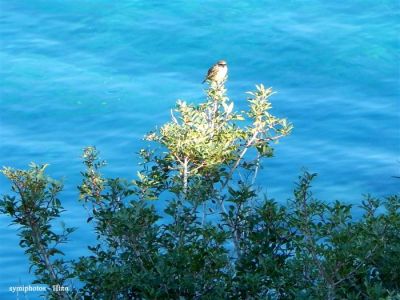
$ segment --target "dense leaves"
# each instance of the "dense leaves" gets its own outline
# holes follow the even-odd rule
[[[58,234],[52,227],[63,209],[57,195],[63,187],[45,174],[45,166],[32,165],[26,170],[2,169],[3,174],[10,179],[14,196],[5,195],[0,203],[1,212],[10,216],[13,223],[20,226],[21,245],[26,251],[39,283],[67,285],[72,278],[80,284],[66,293],[49,292],[48,297],[59,299],[321,299],[400,299],[400,196],[394,195],[380,200],[367,195],[360,206],[354,207],[341,201],[329,202],[320,201],[313,196],[311,188],[315,175],[306,172],[300,176],[291,200],[286,203],[262,198],[253,184],[261,166],[261,160],[272,156],[274,142],[289,134],[292,128],[291,124],[272,115],[269,99],[273,92],[261,85],[248,96],[249,111],[236,112],[222,84],[211,83],[205,102],[197,105],[178,102],[176,111],[171,113],[171,121],[145,138],[157,144],[140,151],[143,169],[139,172],[136,180],[130,181],[119,178],[105,178],[101,172],[106,163],[101,160],[95,147],[85,148],[83,156],[85,169],[82,173],[82,182],[78,188],[81,202],[87,209],[87,221],[94,229],[97,241],[88,247],[91,253],[74,261],[63,261],[59,244],[67,241],[67,237],[74,229],[66,228]]]

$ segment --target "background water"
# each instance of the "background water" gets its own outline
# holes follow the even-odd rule
[[[257,82],[272,87],[279,92],[272,99],[274,113],[293,122],[295,127],[294,133],[276,146],[276,156],[265,163],[259,182],[269,196],[284,201],[291,196],[294,182],[303,167],[320,175],[314,184],[316,195],[328,201],[339,199],[358,204],[364,192],[382,196],[398,191],[398,181],[390,176],[399,175],[399,95],[399,1],[214,1],[48,1],[5,1],[1,2],[0,53],[1,102],[0,117],[0,165],[24,168],[31,161],[50,164],[49,171],[54,178],[64,178],[65,188],[62,197],[67,211],[63,218],[68,225],[79,226],[85,224],[85,212],[77,201],[81,149],[88,145],[96,145],[109,164],[108,174],[134,178],[138,161],[136,153],[144,144],[141,139],[146,132],[168,120],[170,109],[178,98],[197,103],[203,96],[202,80],[209,66],[219,59],[226,59],[229,65],[229,94],[239,109],[246,105],[244,92],[252,89]],[[7,227],[10,219],[0,216],[0,299],[16,299],[8,290],[9,286],[30,283],[27,260],[18,244],[16,227]],[[71,258],[84,253],[87,240],[92,236],[89,229],[81,228],[66,249]],[[3,195],[9,191],[9,183],[1,176],[0,191]],[[30,300],[38,295],[28,294]]]

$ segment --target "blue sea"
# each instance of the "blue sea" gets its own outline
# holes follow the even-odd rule
[[[358,205],[367,193],[380,197],[398,192],[400,169],[400,5],[396,0],[310,1],[237,1],[218,0],[188,1],[22,0],[18,1],[0,0],[0,166],[24,168],[31,162],[51,164],[48,169],[50,176],[64,181],[65,191],[60,195],[66,210],[62,218],[68,225],[80,227],[64,249],[72,259],[87,253],[86,243],[93,239],[93,233],[86,226],[86,212],[77,200],[82,166],[80,155],[85,146],[96,145],[104,159],[108,161],[107,175],[135,179],[139,160],[136,152],[146,144],[142,139],[145,133],[169,120],[169,112],[179,98],[196,104],[204,99],[204,87],[201,83],[208,68],[219,59],[227,60],[229,67],[228,93],[238,109],[246,109],[246,93],[260,83],[272,87],[278,93],[272,97],[273,113],[280,117],[287,117],[295,126],[293,133],[275,146],[275,157],[265,161],[258,181],[264,193],[282,203],[291,197],[295,181],[304,169],[318,173],[314,186],[315,195],[325,201],[341,200]],[[0,215],[0,299],[17,299],[17,295],[8,291],[10,286],[28,285],[33,277],[28,274],[28,260],[18,245],[17,226],[8,226],[10,219]],[[9,182],[2,176],[0,180],[0,193],[4,195],[10,191]],[[24,299],[37,299],[38,293],[28,293]]]

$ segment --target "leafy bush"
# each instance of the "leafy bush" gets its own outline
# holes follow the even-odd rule
[[[50,299],[345,299],[399,299],[400,284],[400,197],[396,195],[380,200],[367,195],[361,207],[365,214],[353,220],[352,206],[340,202],[326,203],[313,198],[310,185],[316,174],[305,173],[300,177],[292,200],[285,205],[258,196],[254,182],[260,168],[260,160],[273,156],[272,144],[291,132],[293,125],[270,114],[271,104],[269,99],[273,92],[261,85],[249,95],[249,110],[235,113],[233,103],[228,98],[223,84],[210,83],[205,103],[197,105],[178,102],[176,110],[171,112],[171,121],[145,137],[149,141],[156,144],[140,151],[143,169],[138,173],[138,179],[130,182],[119,178],[104,178],[101,173],[104,162],[100,160],[95,146],[86,148],[83,155],[85,167],[79,188],[81,201],[88,211],[88,222],[93,223],[98,243],[89,247],[92,254],[70,262],[64,259],[59,244],[66,242],[73,228],[65,228],[57,234],[53,224],[63,210],[57,195],[62,189],[62,185],[45,174],[45,166],[31,165],[28,170],[2,169],[3,174],[10,179],[15,196],[6,195],[0,203],[1,212],[10,215],[13,223],[21,226],[21,247],[25,248],[38,282],[50,285],[63,285],[72,280],[79,280],[83,286],[68,292],[49,291],[47,295]],[[155,208],[157,201],[168,201],[163,213]]]

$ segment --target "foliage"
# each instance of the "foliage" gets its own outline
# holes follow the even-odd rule
[[[12,183],[12,191],[16,193],[18,197],[6,195],[0,203],[0,212],[7,214],[12,218],[12,224],[17,224],[21,226],[19,231],[20,241],[19,245],[26,250],[25,252],[28,256],[37,278],[34,283],[46,283],[51,287],[54,285],[63,285],[67,279],[72,277],[70,269],[67,263],[61,257],[65,255],[59,248],[59,244],[66,242],[69,234],[73,232],[74,228],[65,227],[61,222],[62,232],[57,234],[53,229],[51,221],[59,217],[63,209],[57,195],[62,189],[62,184],[46,176],[45,171],[47,165],[39,166],[32,163],[29,170],[17,170],[10,168],[3,168],[2,172]],[[50,291],[49,297],[59,299],[68,299],[68,295],[62,292],[54,292]]]
[[[248,97],[248,111],[234,112],[234,105],[226,95],[224,85],[211,82],[206,101],[198,105],[188,104],[179,100],[176,110],[171,113],[171,121],[145,137],[157,145],[140,151],[143,167],[135,181],[103,177],[101,172],[106,163],[101,160],[95,147],[85,148],[83,156],[85,167],[79,188],[80,200],[89,212],[87,222],[93,225],[97,242],[89,247],[91,254],[70,262],[61,259],[58,244],[67,241],[67,235],[74,230],[66,227],[62,233],[53,232],[52,222],[63,210],[57,197],[62,185],[44,174],[46,166],[31,165],[28,170],[3,169],[2,173],[10,179],[15,196],[6,195],[0,203],[1,212],[12,216],[14,224],[20,224],[21,246],[26,249],[38,282],[50,285],[66,283],[72,277],[84,285],[67,293],[49,293],[49,298],[64,299],[339,299],[395,299],[400,297],[400,197],[396,195],[380,200],[367,195],[360,208],[365,214],[355,219],[352,206],[338,201],[326,203],[313,198],[311,187],[315,174],[305,173],[300,177],[292,199],[285,205],[270,199],[259,198],[254,185],[263,158],[271,157],[273,152],[272,144],[290,133],[293,125],[272,115],[269,97],[274,93],[260,84]],[[157,210],[155,200],[167,202],[164,211]]]

